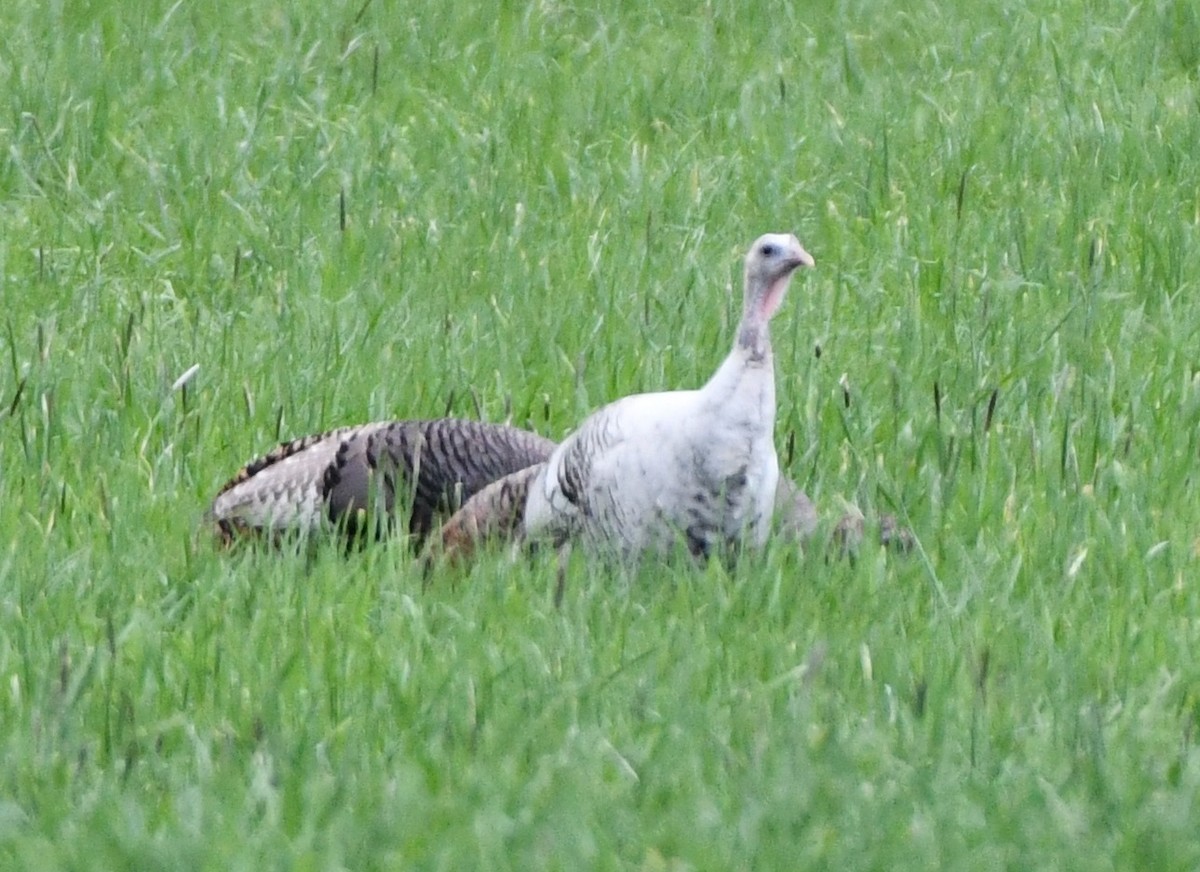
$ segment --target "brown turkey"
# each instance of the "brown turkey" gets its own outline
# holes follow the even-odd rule
[[[408,512],[408,531],[419,543],[431,531],[436,517],[451,513],[484,486],[511,473],[546,460],[556,443],[529,431],[503,425],[448,418],[429,420],[386,421],[345,427],[283,443],[269,453],[247,464],[220,490],[207,514],[226,543],[247,533],[277,535],[341,529],[351,536],[377,537],[393,528],[398,512]]]

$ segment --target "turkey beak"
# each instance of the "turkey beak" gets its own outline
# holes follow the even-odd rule
[[[788,261],[789,272],[801,267],[811,267],[815,266],[815,260],[804,248],[798,247]]]

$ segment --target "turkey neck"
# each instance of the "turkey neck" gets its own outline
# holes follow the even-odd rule
[[[761,323],[756,323],[743,318],[738,334],[736,345],[730,357],[743,359],[744,365],[772,367],[772,350],[768,326],[765,322]]]
[[[771,347],[769,331],[769,321],[781,305],[793,273],[789,271],[767,282],[746,277],[743,312],[733,356],[746,355],[748,364],[771,365]]]
[[[719,407],[727,420],[748,418],[766,422],[768,427],[773,427],[775,408],[774,368],[769,336],[765,328],[751,336],[741,331],[737,344],[704,388],[708,403]]]
[[[713,402],[740,404],[746,412],[773,427],[775,408],[774,368],[769,328],[770,319],[782,304],[791,276],[791,271],[766,282],[745,276],[744,307],[734,347],[706,388]]]

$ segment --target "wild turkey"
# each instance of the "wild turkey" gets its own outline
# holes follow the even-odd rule
[[[443,530],[443,543],[452,551],[466,549],[474,539],[513,525],[512,507],[523,502],[521,525],[526,535],[562,541],[581,539],[592,548],[626,560],[646,553],[667,554],[681,543],[701,558],[746,539],[759,546],[767,539],[780,474],[774,445],[775,387],[768,323],[782,302],[795,269],[815,263],[793,235],[767,234],[755,241],[745,258],[743,312],[733,349],[709,381],[701,389],[632,395],[616,401],[593,413],[537,470],[525,470],[491,485],[467,503]]]
[[[219,492],[207,514],[226,542],[248,532],[275,534],[342,528],[350,535],[378,535],[393,525],[398,509],[410,510],[408,530],[419,542],[428,534],[437,515],[449,513],[490,482],[548,458],[556,444],[536,434],[508,426],[449,418],[421,421],[386,421],[341,428],[285,443],[244,467]]]

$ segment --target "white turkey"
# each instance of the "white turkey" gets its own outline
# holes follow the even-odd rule
[[[743,311],[733,349],[709,381],[700,389],[642,394],[622,398],[593,413],[536,469],[522,471],[490,486],[466,504],[443,530],[443,544],[452,552],[469,548],[469,542],[494,532],[494,525],[511,526],[511,509],[523,499],[522,533],[561,542],[579,539],[592,549],[629,560],[648,554],[666,555],[681,544],[699,558],[735,545],[744,538],[757,545],[765,543],[774,507],[779,473],[774,441],[775,391],[769,322],[781,305],[795,270],[815,263],[792,234],[766,234],[755,241],[745,257]]]
[[[227,542],[247,532],[274,534],[343,528],[350,535],[378,535],[393,525],[397,511],[409,511],[409,533],[419,540],[428,534],[437,515],[451,512],[484,486],[510,473],[547,459],[556,444],[534,433],[503,425],[446,418],[421,421],[388,421],[345,427],[284,443],[266,455],[244,466],[219,492],[207,514]]]

